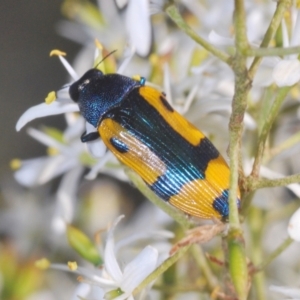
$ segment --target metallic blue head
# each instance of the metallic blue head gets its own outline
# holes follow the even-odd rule
[[[104,75],[99,69],[91,69],[85,73],[82,77],[71,85],[69,89],[69,93],[72,100],[78,104],[81,113],[86,120],[88,122],[97,128],[104,114],[114,108],[118,107],[131,90],[144,84],[140,81],[137,81],[125,76],[117,74],[110,74]]]

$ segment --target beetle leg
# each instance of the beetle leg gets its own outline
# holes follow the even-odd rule
[[[86,131],[81,135],[81,142],[83,142],[84,143],[93,141],[99,138],[100,136],[98,131],[92,132],[91,132],[87,134]]]

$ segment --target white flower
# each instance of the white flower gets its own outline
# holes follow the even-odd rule
[[[74,272],[84,277],[84,283],[79,285],[74,294],[74,298],[79,297],[90,298],[92,293],[98,295],[97,299],[104,299],[103,296],[108,293],[112,293],[117,290],[122,294],[115,298],[116,300],[133,299],[132,293],[139,284],[161,264],[163,260],[167,258],[170,248],[170,244],[165,252],[159,251],[155,247],[148,245],[137,255],[126,264],[120,264],[119,259],[121,253],[120,249],[134,242],[141,240],[141,236],[131,236],[128,239],[120,240],[116,246],[114,236],[116,227],[120,221],[125,216],[119,216],[108,231],[103,257],[104,265],[102,269],[96,269],[92,270],[81,267],[78,267]],[[174,235],[169,232],[148,232],[148,235],[143,237],[148,239],[151,238],[169,238]],[[69,271],[68,267],[58,264],[52,264],[51,267],[57,269],[65,270]],[[86,284],[91,283],[90,287]]]
[[[14,175],[16,180],[21,184],[28,187],[45,184],[47,182],[58,176],[67,172],[77,167],[84,167],[80,161],[80,156],[84,149],[83,145],[78,139],[74,139],[66,143],[60,142],[46,133],[29,127],[28,134],[46,146],[52,149],[54,153],[49,156],[42,157],[21,161],[20,168],[15,171]]]
[[[297,54],[293,55],[288,55],[284,57],[284,59],[279,61],[275,67],[273,71],[273,78],[275,82],[279,87],[288,86],[292,86],[300,80],[300,63],[297,57]],[[293,17],[292,36],[290,42],[288,36],[288,32],[284,18],[282,24],[283,46],[285,47],[294,46],[298,46],[300,43],[300,37],[299,33],[300,27],[300,11],[298,10],[292,9]]]
[[[82,153],[86,152],[84,144],[80,142],[80,137],[84,130],[88,132],[95,131],[95,128],[89,124],[81,117],[77,118],[73,113],[79,111],[78,105],[71,99],[68,93],[68,87],[64,87],[56,93],[56,99],[52,92],[46,99],[46,103],[49,97],[50,99],[49,104],[43,103],[30,108],[22,114],[16,125],[17,132],[29,122],[37,118],[53,115],[61,114],[65,114],[68,126],[64,135],[69,143],[66,144],[58,142],[46,134],[32,128],[28,129],[28,133],[33,137],[47,146],[58,150],[58,154],[53,156],[33,159],[22,162],[21,167],[15,173],[15,177],[20,184],[27,186],[32,186],[42,184],[50,180],[55,177],[60,175],[77,166],[82,164],[80,157]],[[94,179],[100,170],[105,170],[104,166],[108,160],[116,161],[113,157],[111,153],[106,151],[107,149],[102,140],[99,139],[95,141],[87,143],[88,148],[95,158],[99,158],[98,162],[94,164],[90,171],[86,176],[87,179]],[[63,53],[56,50],[54,52],[59,58],[72,78],[75,80],[79,77],[71,66],[63,56]],[[120,67],[121,71],[131,58],[134,52],[130,52],[124,60]],[[116,177],[123,180],[126,178],[121,170],[115,170]],[[102,55],[98,49],[95,50],[98,55]]]
[[[289,298],[285,298],[285,299],[300,300],[300,289],[294,288],[284,287],[280,286],[276,286],[272,285],[271,287],[270,285],[270,290],[281,294],[282,295]]]
[[[65,174],[64,175],[60,183],[56,196],[55,211],[52,217],[52,229],[57,233],[64,233],[66,229],[66,224],[70,224],[73,220],[75,211],[75,203],[77,199],[77,189],[80,178],[83,172],[83,168],[81,166],[77,166]]]
[[[79,8],[81,12],[75,16],[74,14],[70,17],[75,20],[77,24],[71,24],[67,21],[59,23],[59,30],[60,34],[77,42],[81,42],[87,49],[91,44],[95,38],[99,38],[107,48],[122,50],[126,44],[130,44],[140,56],[146,56],[149,54],[152,40],[152,36],[149,1],[147,0],[135,0],[115,1],[98,0],[98,8],[93,6],[93,13],[90,7],[83,5]],[[93,17],[98,13],[102,16],[97,19]],[[67,14],[70,9],[63,11]],[[74,7],[79,3],[73,3]],[[77,25],[81,22],[81,26]]]
[[[151,27],[149,5],[149,0],[129,0],[128,6],[126,10],[125,24],[129,36],[129,40],[130,44],[136,48],[137,53],[142,56],[146,56],[149,54],[151,45]]]
[[[37,118],[48,116],[61,114],[65,113],[78,112],[79,108],[77,104],[72,101],[68,93],[68,87],[64,87],[56,93],[51,92],[45,100],[45,102],[32,107],[25,111],[19,119],[16,125],[16,130],[18,131],[22,129],[27,123]],[[70,75],[75,81],[78,77],[78,76],[72,67],[63,56],[65,53],[55,50],[54,51],[55,55],[57,55],[64,66]]]
[[[103,273],[106,278],[102,287],[107,291],[119,288],[125,293],[115,299],[119,300],[127,299],[132,299],[134,298],[129,298],[134,290],[149,274],[153,272],[158,265],[159,261],[159,254],[157,249],[148,245],[133,259],[122,268],[117,259],[116,254],[116,249],[120,250],[120,248],[116,247],[113,235],[116,227],[119,222],[124,216],[120,216],[114,223],[108,233],[107,240],[104,251],[104,268]],[[122,245],[126,245],[126,241],[121,241]],[[133,242],[132,236],[128,239]],[[152,237],[156,235],[153,231],[152,233]],[[164,258],[167,254],[163,254]],[[99,283],[102,281],[96,281]]]
[[[34,119],[52,115],[56,115],[66,113],[79,111],[78,105],[76,104],[69,98],[60,97],[60,94],[63,94],[65,91],[65,89],[58,92],[58,96],[57,99],[50,104],[42,103],[32,107],[25,111],[22,115],[18,121],[16,125],[16,130],[18,131],[22,129],[25,125]]]
[[[268,86],[274,81],[279,87],[295,85],[300,79],[300,63],[296,54],[292,55],[286,55],[283,60],[278,57],[264,57],[258,69],[258,71],[253,81],[253,86]],[[265,8],[258,10],[252,3],[248,3],[248,8],[249,12],[247,18],[247,26],[248,30],[247,35],[250,44],[257,48],[261,38],[262,28],[267,29],[267,24],[268,16],[266,15],[266,11],[271,11],[275,8],[274,3],[271,2],[264,4]],[[300,27],[300,20],[299,11],[293,7],[291,9],[292,29],[292,35],[290,40],[289,35],[285,20],[283,18],[282,25],[283,47],[296,46],[300,46],[300,37],[299,33]],[[228,32],[222,35],[217,32],[215,28],[213,28],[208,35],[210,42],[218,46],[229,47],[234,45],[234,40],[228,36]],[[223,28],[219,27],[219,31],[224,31],[224,29],[228,28],[231,23],[227,23]],[[219,11],[219,15],[221,13],[224,13]],[[227,19],[226,19],[221,21],[223,22]],[[252,58],[249,62],[252,62]]]
[[[31,128],[28,129],[28,133],[35,139],[52,149],[52,155],[22,161],[19,169],[15,171],[14,175],[16,180],[23,186],[31,187],[44,184],[56,177],[63,174],[56,196],[56,207],[52,222],[52,227],[56,233],[61,233],[65,231],[65,224],[72,222],[73,218],[78,184],[85,167],[81,161],[82,154],[85,150],[84,146],[78,138],[77,129],[81,132],[83,128],[83,120],[76,118],[81,122],[80,126],[77,124],[70,125],[71,130],[65,131],[63,137],[63,141],[58,140],[44,132]],[[70,123],[71,118],[68,118]]]

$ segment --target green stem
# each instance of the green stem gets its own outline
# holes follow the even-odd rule
[[[207,282],[208,287],[211,292],[215,289],[218,283],[216,278],[213,273],[208,263],[204,253],[200,245],[199,244],[195,245],[197,244],[193,245],[191,249],[194,257],[198,265],[200,270],[203,274]]]
[[[244,1],[242,0],[235,0],[235,12],[234,16],[235,20],[234,19],[236,36],[235,42],[237,50],[237,52],[241,53],[247,49],[248,49],[249,45],[247,37],[246,21],[246,17],[244,5]]]
[[[254,299],[261,300],[266,300],[267,298],[266,299],[265,282],[265,275],[263,272],[259,272],[257,275],[256,273],[253,279],[253,284],[255,288],[256,292],[256,298]]]
[[[246,65],[246,57],[241,53],[248,45],[246,31],[246,23],[244,3],[243,0],[235,0],[235,23],[234,23],[236,35],[235,46],[236,44],[236,52],[232,65],[235,76],[235,91],[232,106],[232,112],[229,125],[230,131],[230,180],[229,203],[229,221],[230,225],[227,239],[228,245],[229,270],[232,282],[234,286],[238,299],[243,300],[247,298],[248,291],[247,287],[248,283],[248,274],[243,234],[239,219],[237,203],[238,180],[239,170],[239,163],[241,140],[243,129],[243,120],[247,105],[247,95],[250,89],[251,85],[248,75]]]
[[[277,6],[276,10],[271,21],[266,33],[260,46],[261,48],[265,48],[268,47],[275,35],[287,9],[291,6],[291,0],[279,0]],[[252,64],[249,69],[249,76],[252,80],[257,70],[262,59],[262,57],[256,53],[252,52],[253,50],[248,48],[244,53],[245,55],[252,56],[256,56],[253,61]],[[261,51],[261,49],[254,49],[257,50]]]
[[[248,191],[253,191],[258,189],[272,187],[286,186],[290,184],[299,183],[300,183],[300,173],[282,178],[274,179],[267,179],[263,178],[251,181],[249,181],[249,185],[246,187],[250,190]]]
[[[241,50],[247,45],[245,19],[245,14],[243,0],[236,0],[235,3],[236,10],[235,15],[236,43],[237,51],[233,61],[233,70],[235,74],[235,92],[232,105],[232,112],[229,125],[230,131],[230,181],[229,204],[229,220],[231,228],[240,229],[239,215],[236,201],[237,197],[238,183],[238,176],[239,166],[238,159],[240,156],[240,143],[243,130],[243,120],[247,105],[247,94],[251,86],[248,78],[246,66],[246,58],[241,54]]]
[[[130,179],[134,184],[141,192],[141,193],[155,205],[164,211],[176,221],[185,229],[187,229],[195,226],[195,224],[190,220],[189,220],[187,215],[182,212],[161,199],[154,194],[140,177],[134,172],[128,169],[125,169],[126,173]]]
[[[189,284],[184,283],[184,285],[169,286],[163,285],[155,285],[154,284],[153,289],[159,291],[164,294],[166,295],[174,295],[178,294],[187,293],[193,292],[200,293],[205,291],[205,286],[203,285],[198,283],[194,284],[191,283]],[[171,296],[172,298],[170,299],[175,299],[173,298],[175,297]],[[161,299],[165,300],[167,299],[163,298]]]
[[[300,142],[300,132],[298,132],[277,146],[271,149],[264,157],[264,162],[270,161],[271,159],[280,154],[286,150],[289,149],[294,146]]]
[[[264,262],[255,268],[255,272],[259,272],[263,270],[275,259],[284,251],[293,243],[293,240],[291,238],[287,238],[284,242],[275,249],[264,261]]]
[[[237,158],[239,154],[240,148],[239,144],[240,136],[239,131],[237,132],[232,131],[230,135],[230,172],[230,181],[229,204],[229,219],[230,227],[240,228],[239,216],[238,212],[237,201],[238,179],[238,175],[239,165]]]
[[[134,296],[135,295],[139,293],[148,285],[155,280],[169,268],[180,258],[185,254],[190,247],[192,245],[189,245],[179,249],[175,254],[166,260],[149,275],[143,280],[140,284],[133,292]]]
[[[263,239],[265,220],[265,213],[260,209],[255,207],[251,207],[249,214],[249,218],[248,219],[250,228],[251,236],[251,248],[249,252],[251,255],[251,259],[254,265],[260,264],[263,260],[262,239]],[[265,275],[262,271],[261,273],[254,275],[253,282],[256,294],[256,300],[266,300],[265,285]]]
[[[294,47],[282,48],[278,47],[272,48],[247,48],[249,49],[245,50],[244,55],[249,56],[261,57],[270,56],[283,56],[293,54],[299,54],[300,52],[300,46],[296,46]]]
[[[226,53],[213,46],[213,45],[209,43],[197,34],[183,19],[175,5],[171,4],[172,5],[167,6],[166,11],[170,18],[175,22],[178,27],[182,30],[196,42],[209,52],[216,56],[217,57],[222,61],[228,64],[230,64],[230,56]]]
[[[241,216],[245,217],[247,215],[250,208],[250,206],[252,202],[255,192],[254,191],[252,192],[244,193],[243,198],[241,210],[241,213],[240,211]]]
[[[256,178],[259,174],[259,171],[264,151],[265,145],[266,140],[272,126],[277,116],[282,104],[291,88],[292,87],[283,87],[281,88],[280,88],[268,115],[262,128],[259,138],[257,150],[253,167],[251,175]]]

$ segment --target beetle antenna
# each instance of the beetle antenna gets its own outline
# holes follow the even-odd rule
[[[118,49],[114,50],[107,54],[95,67],[95,69],[107,58],[111,55],[117,51],[117,50]]]

